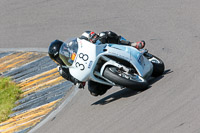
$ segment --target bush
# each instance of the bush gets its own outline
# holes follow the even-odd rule
[[[16,84],[17,83],[12,82],[10,78],[0,78],[0,122],[7,120],[9,115],[12,113],[12,108],[16,107],[15,106],[15,102],[20,99],[20,95],[22,92]]]

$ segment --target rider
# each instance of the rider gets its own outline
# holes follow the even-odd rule
[[[98,34],[94,33],[96,32],[88,31],[86,31],[78,38],[87,40],[98,45],[99,44],[111,43],[118,44],[127,45],[132,46],[138,49],[140,49],[144,47],[145,46],[145,42],[143,41],[135,42],[131,42],[126,40],[122,37],[111,31],[102,32]],[[58,65],[59,63],[58,68],[59,72],[62,77],[74,83],[75,84],[79,83],[79,88],[84,88],[85,84],[85,82],[81,82],[79,81],[70,74],[69,70],[66,66],[64,62],[59,56],[59,51],[63,42],[59,40],[56,40],[52,42],[49,47],[48,53],[51,59],[57,63]],[[88,80],[88,89],[93,96],[103,95],[106,91],[112,87],[113,86],[111,86],[100,84],[90,80],[89,82]]]
[[[132,46],[138,49],[140,49],[144,47],[145,45],[145,41],[133,42],[128,41],[122,37],[117,35],[117,34],[111,31],[101,32],[98,34],[94,33],[96,32],[89,31],[85,31],[81,36],[80,39],[85,39],[93,43],[100,44],[110,43],[121,44]]]

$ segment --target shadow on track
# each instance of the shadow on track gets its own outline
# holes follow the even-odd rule
[[[110,103],[119,99],[124,98],[130,97],[142,92],[143,91],[137,91],[126,88],[124,89],[123,89],[119,91],[105,97],[92,104],[93,105],[104,105]],[[151,85],[163,78],[165,74],[166,75],[172,73],[173,71],[172,72],[169,68],[168,70],[164,70],[166,71],[161,76],[154,78],[153,77],[149,79],[151,80],[147,81],[149,82],[149,87],[147,89],[151,88],[152,87]]]

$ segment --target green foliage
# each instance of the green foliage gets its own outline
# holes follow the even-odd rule
[[[7,118],[8,120],[8,115],[12,113],[11,109],[15,107],[15,102],[20,99],[20,95],[22,92],[17,85],[13,82],[12,82],[10,78],[0,78],[0,122],[5,121]]]

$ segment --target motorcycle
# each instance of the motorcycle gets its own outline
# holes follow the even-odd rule
[[[136,90],[143,90],[147,88],[149,84],[148,83],[148,79],[152,76],[154,77],[162,75],[164,71],[164,64],[162,60],[155,56],[149,53],[144,49],[139,50],[131,46],[122,45],[118,44],[109,44],[111,43],[103,44],[94,44],[86,40],[78,38],[74,38],[67,41],[62,45],[59,53],[61,58],[69,69],[70,74],[75,78],[82,82],[85,82],[91,80],[98,83],[105,85],[112,86],[119,86],[123,88],[128,88]]]

